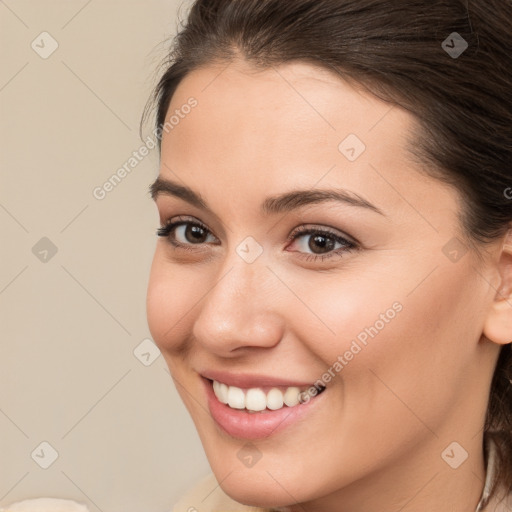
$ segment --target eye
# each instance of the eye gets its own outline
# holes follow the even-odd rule
[[[359,248],[357,243],[327,228],[322,229],[304,226],[300,226],[287,238],[293,242],[303,239],[297,243],[299,250],[289,252],[298,252],[300,258],[310,261],[332,259],[342,254]],[[157,236],[166,237],[173,246],[182,249],[195,251],[194,245],[199,246],[207,242],[218,243],[217,239],[204,224],[196,220],[192,220],[182,217],[176,217],[177,220],[171,221],[157,230]]]
[[[210,232],[208,228],[198,221],[185,220],[181,217],[178,217],[176,221],[168,222],[165,226],[161,227],[157,230],[157,235],[168,239],[170,243],[176,247],[193,250],[189,245],[200,245],[208,241],[208,234],[213,238],[213,242],[217,239]]]
[[[358,248],[358,244],[329,229],[323,228],[324,229],[301,226],[290,235],[289,239],[296,241],[300,241],[295,244],[299,247],[299,256],[309,261],[332,259],[335,257],[340,257],[344,253],[354,250]],[[307,253],[308,250],[312,252]]]

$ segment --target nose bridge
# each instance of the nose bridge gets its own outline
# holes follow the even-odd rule
[[[197,314],[194,325],[195,338],[210,350],[220,352],[230,351],[240,346],[271,346],[279,341],[280,335],[279,315],[275,309],[276,304],[275,297],[268,288],[272,274],[268,269],[262,253],[254,259],[254,252],[250,258],[247,257],[254,249],[247,240],[248,247],[243,242],[233,249],[225,259],[203,300]]]

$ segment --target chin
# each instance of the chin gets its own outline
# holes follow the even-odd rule
[[[260,475],[261,479],[249,472],[247,478],[241,479],[238,475],[232,474],[222,482],[221,488],[230,498],[244,505],[264,508],[289,506],[292,494],[294,497],[293,503],[303,501],[292,492],[289,494],[267,473]]]

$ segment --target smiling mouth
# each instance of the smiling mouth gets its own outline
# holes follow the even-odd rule
[[[214,394],[218,401],[234,410],[245,410],[250,413],[263,412],[267,410],[274,411],[287,407],[291,408],[308,402],[313,398],[321,394],[326,388],[324,385],[313,385],[304,389],[294,386],[269,386],[249,388],[242,388],[235,386],[231,386],[215,380],[208,379],[212,385]],[[310,393],[311,387],[317,391],[314,395]]]

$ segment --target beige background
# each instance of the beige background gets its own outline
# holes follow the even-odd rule
[[[0,351],[0,506],[32,497],[47,496],[73,499],[87,504],[91,511],[156,512],[169,510],[176,498],[209,468],[193,424],[180,401],[161,355],[149,364],[146,345],[138,350],[146,355],[137,358],[133,351],[150,335],[146,322],[145,294],[158,220],[156,209],[146,190],[158,172],[158,156],[154,149],[102,201],[94,198],[92,191],[103,184],[142,145],[138,132],[141,113],[155,79],[155,67],[166,50],[163,44],[176,31],[176,15],[184,16],[188,3],[176,0],[19,0],[0,0],[0,33],[3,63],[0,69],[1,148],[0,223],[0,317],[2,336]],[[59,46],[46,60],[39,55],[51,49],[52,40],[41,32],[48,32]],[[54,256],[48,241],[39,242],[45,236],[58,249]],[[54,449],[59,457],[46,469],[41,467],[51,462]]]

